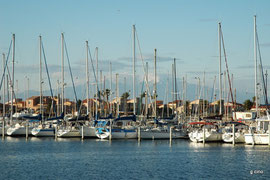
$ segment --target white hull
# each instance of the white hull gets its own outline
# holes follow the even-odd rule
[[[137,133],[136,131],[130,132],[126,132],[120,131],[122,132],[112,132],[112,139],[136,139],[137,137]]]
[[[155,130],[150,130],[146,131],[141,131],[140,134],[140,138],[143,139],[170,139],[170,132],[168,131],[161,130],[163,131]],[[187,134],[183,132],[179,131],[180,132],[172,132],[172,138],[185,138]]]
[[[57,132],[57,136],[62,138],[73,137],[81,137],[80,130],[75,129],[71,129],[70,131],[70,129],[66,129],[62,130],[61,129]]]
[[[37,137],[54,137],[55,135],[55,128],[47,128],[43,129],[39,128],[33,128],[31,132],[32,134],[33,135]]]
[[[222,136],[222,140],[227,143],[232,143],[233,141],[233,133],[224,133]],[[240,133],[235,133],[235,143],[245,143],[245,138],[244,134]]]
[[[26,136],[26,127],[22,126],[18,127],[10,128],[8,128],[7,133],[7,135],[12,136]],[[32,127],[29,127],[28,130],[28,135],[32,135],[31,133]]]
[[[109,134],[109,132],[105,132],[101,134],[100,133],[96,133],[96,137],[98,137],[100,139],[109,139],[110,132]]]
[[[137,131],[128,131],[123,130],[119,131],[113,131],[112,133],[112,137],[110,138],[115,139],[136,139],[137,137]],[[110,133],[108,132],[103,132],[102,134],[96,133],[96,136],[101,139],[109,139]]]
[[[205,142],[209,142],[222,141],[222,134],[214,131],[212,132],[211,130],[210,132],[206,131],[205,134]],[[192,142],[203,142],[203,136],[204,136],[202,131],[194,131],[190,133],[189,132],[189,137]]]
[[[98,137],[96,135],[96,128],[94,127],[84,126],[80,129],[80,134],[82,137],[82,129],[83,127],[83,133],[84,137],[89,137],[94,138]]]
[[[245,134],[245,143],[248,144],[267,145],[269,144],[269,134]]]

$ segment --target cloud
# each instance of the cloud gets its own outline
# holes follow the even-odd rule
[[[15,65],[15,72],[18,73],[25,73],[25,74],[29,73],[33,74],[32,73],[36,74],[34,73],[39,73],[39,64],[17,64],[19,65]],[[59,65],[48,64],[48,69],[49,73],[60,72],[61,70],[61,66]],[[43,65],[43,73],[46,73],[45,67],[43,63],[42,67]],[[77,69],[77,68],[75,65],[73,68],[72,66],[72,71]],[[67,70],[68,72],[68,68],[66,65],[65,68],[64,66],[66,72]]]
[[[235,68],[240,69],[254,69],[254,65],[246,65],[242,66],[238,66]],[[269,69],[270,67],[269,65],[263,65],[263,69]]]
[[[197,75],[200,74],[198,75],[203,75],[204,71],[188,71],[185,73]],[[218,74],[218,72],[216,71],[205,71],[205,74]]]
[[[164,62],[173,61],[174,58],[176,58],[176,61],[184,61],[180,58],[171,56],[157,56],[157,60],[161,62]],[[145,53],[147,54],[143,54],[142,57],[144,61],[150,61],[148,60],[153,61],[154,59],[154,54],[152,53]],[[120,57],[114,60],[119,61],[131,62],[133,58],[134,57],[129,56],[131,57],[123,56],[125,57]],[[141,61],[141,56],[142,55],[138,54],[136,56],[137,61]]]

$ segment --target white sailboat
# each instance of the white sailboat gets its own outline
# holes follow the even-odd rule
[[[60,128],[57,132],[57,137],[63,138],[76,137],[81,137],[80,130],[78,127],[74,126],[67,126]]]
[[[250,126],[249,133],[245,133],[245,143],[248,144],[260,144],[258,145],[270,144],[270,126],[269,124],[270,120],[270,116],[268,111],[267,109],[267,113],[266,117],[256,118],[255,128],[254,126]],[[258,49],[260,61],[259,66],[260,64],[260,71],[262,79],[262,83],[258,83],[263,85],[263,91],[265,99],[265,104],[268,105],[267,88],[264,79],[261,57],[258,39],[256,21],[256,16],[254,16],[254,51],[255,71],[255,100],[257,116],[258,116],[258,102],[257,93],[258,89],[257,74],[257,51]]]
[[[7,135],[12,136],[25,136],[27,132],[28,131],[28,135],[32,135],[31,134],[32,127],[30,126],[29,126],[27,131],[27,129],[26,125],[22,125],[18,123],[16,123],[14,127],[11,127],[7,129]]]
[[[256,121],[255,126],[250,126],[249,132],[244,134],[245,138],[245,142],[246,144],[261,145],[266,145],[270,143],[269,131],[270,129],[269,127],[270,117],[269,115],[266,116],[261,118],[257,118]]]
[[[85,137],[94,138],[98,137],[96,135],[96,127],[92,126],[88,125],[90,126],[87,126],[85,125],[80,128],[80,133],[81,137],[83,135]]]
[[[140,138],[143,139],[170,139],[170,128],[168,127],[157,127],[155,128],[147,128],[143,130],[140,131]],[[172,131],[172,137],[173,139],[180,138],[187,138],[187,131],[181,128],[174,128]]]
[[[52,125],[46,124],[48,125],[41,125],[35,128],[33,128],[31,132],[33,136],[40,137],[54,137],[55,135],[55,127],[52,126]]]
[[[222,140],[227,143],[232,143],[234,137],[234,142],[237,143],[245,143],[245,133],[247,132],[247,128],[248,126],[242,123],[234,122],[230,122],[229,125],[228,125],[223,129],[224,131],[222,135]],[[232,125],[234,124],[235,128],[235,132],[233,134],[233,129]]]
[[[128,117],[123,117],[117,118],[113,120],[111,125],[108,125],[111,127],[105,126],[106,127],[97,128],[96,132],[96,136],[101,139],[109,139],[111,134],[111,139],[133,139],[137,138],[137,130],[134,123],[136,120],[136,116],[126,116]]]
[[[191,141],[194,142],[207,142],[222,141],[222,135],[221,131],[217,128],[217,126],[212,123],[202,122],[193,122],[188,124],[191,124],[189,125],[197,126],[192,129],[189,134],[188,134]]]

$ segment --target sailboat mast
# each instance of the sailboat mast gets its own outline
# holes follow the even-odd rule
[[[157,50],[155,48],[154,51],[154,77],[155,75],[154,80],[154,97],[155,103],[154,107],[155,113],[154,115],[156,120],[157,117],[157,88],[156,84],[157,82],[156,77],[157,79],[156,72],[156,54]]]
[[[112,99],[112,64],[110,61],[110,104],[109,102],[110,106],[110,114],[112,114],[112,103],[111,105]]]
[[[205,100],[206,102],[205,97],[205,72],[204,70],[203,77],[203,116],[205,116],[205,104],[206,106]]]
[[[88,49],[89,49],[88,45],[88,41],[86,41],[86,87],[87,85],[86,89],[87,101],[87,116],[89,113],[89,77],[88,62]]]
[[[61,69],[62,73],[61,71],[62,75],[62,91],[61,106],[61,111],[63,114],[64,110],[64,85],[65,87],[64,80],[64,35],[65,34],[61,33],[61,41],[62,45],[61,52]]]
[[[147,85],[145,96],[145,115],[147,118],[148,112],[148,62],[146,62],[146,87]]]
[[[172,97],[171,95],[172,99],[172,116],[174,112],[174,102],[173,104],[174,100],[175,87],[174,82],[174,64],[172,64],[172,75],[171,73],[172,77],[171,75],[172,79]]]
[[[3,99],[2,97],[3,103],[3,114],[2,112],[3,116],[3,123],[5,120],[5,73],[4,73],[3,77],[4,77],[3,80]],[[5,67],[5,54],[4,53],[2,54],[3,60],[3,72],[4,72],[6,71],[4,71]],[[4,123],[3,124],[4,126]]]
[[[219,113],[221,116],[222,112],[222,84],[221,73],[222,75],[221,66],[221,24],[219,21],[218,26],[218,36],[219,52],[219,98],[220,96],[219,100],[220,98],[219,107]]]
[[[43,84],[42,79],[42,38],[43,37],[39,36],[39,54],[40,70],[40,113],[42,117],[42,123],[43,121],[43,99],[42,86],[42,82]]]
[[[117,102],[116,109],[116,117],[120,116],[119,115],[119,91],[118,76],[120,74],[116,73],[116,104]]]
[[[173,70],[174,74],[174,78],[175,92],[175,97],[176,109],[177,111],[178,104],[178,100],[177,102],[178,98],[177,95],[178,93],[177,86],[176,71],[176,58],[174,58],[174,72]]]
[[[12,78],[10,86],[11,86],[11,107],[10,120],[10,124],[12,124],[13,120],[13,95],[14,87],[13,89],[14,85],[14,72],[15,56],[15,34],[13,34],[12,37],[13,46],[12,61]]]
[[[256,25],[256,15],[254,15],[254,55],[255,71],[255,98],[256,112],[258,116],[258,99],[257,84],[257,40],[256,36],[257,32]]]
[[[98,117],[98,94],[99,96],[98,87],[98,82],[99,84],[98,75],[98,47],[96,47],[96,114],[95,112],[96,116],[96,121]]]
[[[136,60],[135,53],[135,25],[133,25],[133,114],[136,115],[136,104],[135,100],[136,102],[136,98],[135,94],[136,96],[135,89],[135,58]]]

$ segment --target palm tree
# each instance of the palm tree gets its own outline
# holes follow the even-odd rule
[[[127,114],[127,100],[130,95],[129,92],[124,92],[121,97],[122,98],[124,99],[124,106],[125,114]]]

